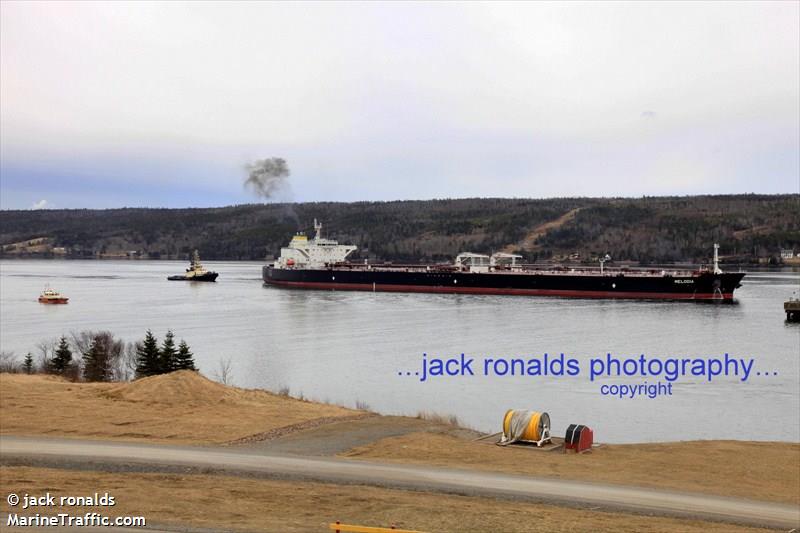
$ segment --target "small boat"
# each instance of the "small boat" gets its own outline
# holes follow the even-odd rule
[[[69,298],[62,295],[55,290],[47,286],[43,292],[39,295],[38,302],[46,304],[67,304],[69,299]]]
[[[214,282],[218,276],[218,272],[207,271],[200,262],[198,251],[196,249],[193,253],[189,268],[186,268],[186,274],[170,276],[166,279],[173,281],[195,281]]]

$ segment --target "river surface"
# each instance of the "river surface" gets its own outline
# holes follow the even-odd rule
[[[276,391],[287,386],[293,395],[350,406],[362,403],[379,413],[413,415],[421,411],[456,415],[463,424],[485,431],[498,432],[507,408],[525,408],[549,412],[555,434],[561,436],[569,423],[585,423],[594,429],[596,442],[631,442],[720,439],[800,441],[800,325],[785,323],[782,302],[800,288],[800,272],[790,270],[748,273],[733,305],[683,302],[590,300],[533,297],[336,292],[288,290],[261,286],[259,262],[208,262],[207,267],[221,273],[217,283],[167,282],[166,275],[183,272],[184,262],[156,261],[81,261],[9,260],[0,262],[0,349],[22,356],[29,351],[37,355],[36,343],[81,330],[109,330],[128,342],[141,339],[148,327],[161,339],[168,328],[190,344],[201,372],[211,377],[219,372],[220,361],[228,360],[235,385]],[[749,380],[734,376],[713,378],[684,377],[674,382],[671,395],[625,399],[600,394],[601,385],[667,383],[655,376],[589,378],[589,360],[610,353],[620,357],[699,358],[729,356],[755,360]],[[580,361],[580,376],[482,376],[484,358],[540,358],[563,353]],[[435,377],[418,381],[423,352],[428,358],[472,356],[474,376]],[[70,297],[69,305],[40,305],[36,299],[46,283]]]

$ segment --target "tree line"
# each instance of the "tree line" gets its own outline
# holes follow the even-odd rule
[[[128,344],[106,331],[101,332],[83,331],[72,334],[70,339],[63,335],[55,342],[43,342],[38,345],[41,356],[38,365],[30,351],[19,365],[11,354],[4,352],[0,357],[0,371],[10,372],[39,373],[59,375],[75,381],[98,382],[122,381],[182,370],[196,370],[193,353],[183,338],[176,346],[174,332],[168,330],[161,345],[149,329],[143,340]]]
[[[213,208],[177,209],[41,210],[0,210],[0,245],[44,236],[69,257],[100,257],[104,254],[136,252],[139,257],[185,259],[196,248],[206,260],[262,260],[268,256],[276,256],[296,231],[311,231],[314,217],[323,221],[326,235],[360,247],[352,259],[435,262],[450,261],[460,251],[489,253],[519,244],[528,233],[574,209],[581,209],[572,220],[543,234],[530,249],[517,249],[529,262],[578,253],[583,259],[610,253],[614,259],[647,262],[705,260],[714,242],[720,242],[724,254],[740,257],[741,261],[778,255],[783,247],[800,251],[800,195],[744,195],[620,198],[567,198],[533,199],[481,198],[378,202],[271,204],[255,204]],[[13,253],[0,247],[0,255]]]

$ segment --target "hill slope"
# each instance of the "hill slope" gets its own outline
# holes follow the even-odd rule
[[[503,249],[522,251],[528,260],[557,258],[578,252],[584,261],[609,252],[615,259],[648,262],[707,260],[713,242],[720,242],[723,253],[745,261],[760,257],[777,257],[783,247],[800,251],[800,195],[733,195],[725,196],[668,197],[624,199],[561,198],[555,199],[468,199],[378,202],[276,204],[187,209],[147,209],[0,211],[0,242],[3,256],[58,255],[85,257],[124,255],[130,251],[152,258],[185,258],[196,247],[204,259],[259,259],[276,254],[296,230],[309,230],[315,217],[325,222],[326,235],[360,246],[356,258],[435,261],[449,260],[460,251],[489,252]]]

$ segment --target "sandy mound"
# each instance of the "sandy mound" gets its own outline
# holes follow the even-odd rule
[[[210,380],[197,372],[186,370],[143,378],[132,382],[115,385],[102,393],[106,398],[132,402],[138,402],[151,404],[160,403],[171,405],[180,405],[197,407],[228,402],[262,401],[272,395],[264,391],[249,391],[227,386]]]
[[[229,442],[316,420],[355,415],[353,410],[283,397],[266,391],[241,389],[216,383],[191,370],[173,373],[145,378],[129,383],[76,383],[50,376],[0,374],[0,434],[39,435],[146,440],[160,442],[211,443]]]

